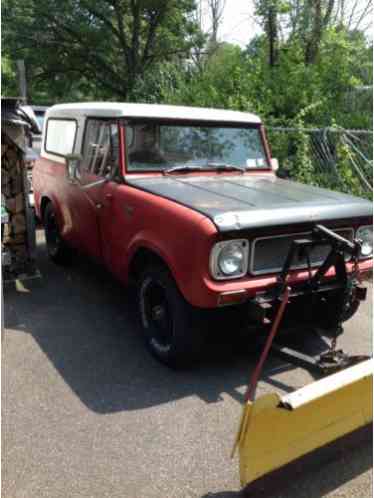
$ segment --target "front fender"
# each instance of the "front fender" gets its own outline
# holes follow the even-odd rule
[[[128,267],[129,269],[138,251],[142,249],[146,249],[156,254],[159,258],[163,260],[171,272],[175,280],[178,281],[178,274],[176,261],[172,254],[167,248],[163,242],[159,240],[156,233],[146,230],[136,235],[136,236],[131,242],[128,248]]]
[[[128,258],[127,274],[134,258],[140,249],[148,249],[157,255],[168,267],[173,277],[180,292],[189,303],[194,306],[203,307],[206,300],[206,291],[205,279],[207,274],[210,249],[216,234],[216,229],[209,220],[205,219],[200,221],[193,229],[185,230],[183,238],[174,233],[168,238],[165,237],[161,238],[158,230],[148,229],[138,233],[130,243],[127,250]]]

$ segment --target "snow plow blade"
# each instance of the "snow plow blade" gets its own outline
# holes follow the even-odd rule
[[[311,453],[324,447],[371,424],[373,417],[373,399],[372,395],[373,359],[369,359],[356,365],[324,378],[287,395],[281,396],[275,393],[266,394],[253,402],[248,401],[244,406],[240,427],[235,445],[239,450],[240,476],[242,486],[245,486]]]

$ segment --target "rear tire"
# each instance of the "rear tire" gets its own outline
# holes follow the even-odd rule
[[[159,265],[147,267],[138,280],[137,297],[141,323],[147,347],[153,356],[163,363],[174,369],[188,367],[200,357],[203,349],[204,338],[199,317],[198,311],[186,302],[176,285],[174,280],[167,268]]]
[[[48,203],[45,209],[43,217],[47,251],[50,258],[54,263],[61,265],[66,265],[71,263],[71,250],[62,239],[55,212],[51,203]]]

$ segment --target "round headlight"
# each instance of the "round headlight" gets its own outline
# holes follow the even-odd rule
[[[223,274],[228,276],[237,274],[241,274],[243,271],[243,264],[245,260],[245,256],[243,247],[238,243],[233,243],[223,248],[219,255],[218,260],[218,265]]]
[[[213,247],[211,251],[209,264],[210,266],[211,275],[218,280],[230,279],[243,277],[247,273],[249,253],[249,242],[245,239],[235,239],[233,240],[229,240],[217,242]]]
[[[364,227],[360,227],[357,231],[357,238],[361,240],[362,241],[361,252],[361,256],[364,257],[368,257],[372,255],[373,251],[373,230],[372,226],[368,226]]]

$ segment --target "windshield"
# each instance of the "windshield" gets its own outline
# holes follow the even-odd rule
[[[223,165],[246,169],[264,168],[268,166],[259,128],[200,126],[193,126],[161,124],[147,123],[126,125],[126,135],[128,166],[128,171],[164,171],[176,166],[196,167],[210,169]]]

